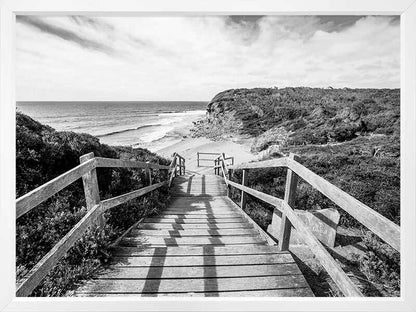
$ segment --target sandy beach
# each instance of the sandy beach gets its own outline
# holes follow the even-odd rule
[[[157,151],[157,154],[169,158],[175,151],[185,158],[187,171],[195,171],[201,173],[212,173],[213,162],[209,161],[200,161],[200,167],[197,166],[197,152],[223,153],[227,156],[234,156],[235,164],[247,162],[255,159],[257,157],[250,152],[250,148],[248,144],[240,144],[230,141],[212,141],[206,138],[187,138],[180,142]],[[215,158],[215,155],[205,155],[200,158]]]

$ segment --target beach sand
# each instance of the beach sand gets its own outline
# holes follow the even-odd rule
[[[197,166],[197,152],[225,153],[226,157],[234,156],[235,164],[247,162],[256,159],[256,155],[251,153],[249,144],[241,144],[230,141],[212,141],[206,138],[187,138],[182,141],[170,146],[157,151],[156,153],[169,159],[175,151],[176,152],[185,158],[186,168],[187,172],[194,172],[208,174],[212,174],[214,162],[212,161],[200,161],[200,167]],[[200,158],[206,158],[213,159],[217,157],[214,155],[200,155]]]

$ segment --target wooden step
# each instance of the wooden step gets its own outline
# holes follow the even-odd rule
[[[279,275],[277,276],[236,277],[230,278],[202,278],[176,279],[159,279],[155,278],[149,279],[129,279],[125,280],[121,279],[114,280],[102,279],[95,280],[81,288],[78,292],[99,293],[132,293],[139,294],[164,293],[215,292],[228,291],[280,289],[297,288],[304,288],[309,287],[302,275]]]
[[[181,192],[177,192],[173,194],[172,197],[189,197],[193,198],[198,197],[203,197],[203,198],[207,197],[207,193],[189,193]],[[211,197],[224,196],[226,193],[226,191],[222,191],[224,192],[212,192],[208,195]]]
[[[183,203],[179,205],[171,205],[165,210],[167,211],[171,210],[188,211],[190,212],[195,211],[208,211],[208,210],[220,212],[221,211],[237,211],[239,210],[235,208],[235,206],[230,203],[226,204],[218,204],[214,205],[208,204],[201,205],[203,204],[196,204],[188,203],[190,204]]]
[[[298,288],[277,289],[259,290],[249,290],[213,292],[194,292],[172,293],[162,293],[162,292],[146,294],[136,293],[120,293],[114,292],[110,293],[102,292],[97,292],[91,293],[87,291],[79,291],[74,295],[81,297],[135,297],[139,296],[144,297],[171,297],[169,296],[178,297],[313,297],[313,294],[309,288],[310,287]]]
[[[195,247],[191,246],[183,247],[159,247],[155,248],[137,247],[127,247],[117,246],[112,249],[113,250],[112,254],[115,256],[167,256],[177,256],[175,257],[188,256],[215,255],[219,256],[232,255],[251,255],[274,254],[290,254],[288,251],[280,252],[276,246],[262,245],[246,245],[242,246],[211,246]]]
[[[141,223],[139,226],[140,229],[168,229],[173,230],[196,229],[229,229],[244,228],[248,229],[254,226],[247,222],[240,223],[173,223],[154,223],[148,222],[150,223]]]
[[[234,214],[223,215],[211,214],[203,214],[205,215],[199,214],[188,215],[186,214],[162,214],[157,216],[158,218],[163,219],[176,219],[174,220],[181,219],[199,219],[210,220],[214,220],[225,219],[223,220],[232,219],[239,219],[243,218],[241,214],[234,213]]]
[[[205,210],[195,211],[190,211],[175,209],[177,210],[169,209],[164,211],[158,216],[165,216],[171,214],[177,215],[196,216],[242,216],[240,215],[242,214],[237,211],[229,210],[228,211],[224,209],[217,212],[210,212]]]
[[[188,237],[211,236],[231,236],[242,235],[255,236],[259,235],[258,231],[251,229],[226,229],[218,230],[214,229],[210,230],[199,229],[179,230],[149,230],[133,229],[128,236],[154,236],[177,237]]]
[[[301,272],[295,263],[284,263],[282,264],[250,265],[243,265],[237,266],[233,265],[217,266],[175,267],[163,267],[163,269],[157,277],[162,279],[167,278],[174,278],[178,279],[183,278],[215,278],[265,276],[292,275],[300,275]],[[150,274],[152,274],[152,270],[156,270],[156,267],[129,267],[125,266],[123,267],[115,267],[111,270],[102,273],[95,277],[97,279],[145,279]]]
[[[130,246],[145,245],[150,247],[163,246],[191,246],[214,245],[232,245],[255,244],[265,244],[264,240],[258,237],[244,236],[225,236],[220,238],[214,237],[182,237],[178,238],[172,237],[168,238],[158,237],[126,237],[121,240],[119,244],[122,246]]]
[[[148,218],[143,221],[143,224],[148,223],[155,223],[186,224],[194,224],[196,223],[205,224],[230,223],[242,223],[246,222],[244,218],[243,217],[237,218],[223,218],[219,219],[199,218],[165,218],[161,217],[163,218]]]
[[[161,266],[165,267],[174,266],[174,267],[181,266],[189,267],[213,265],[215,266],[228,265],[255,265],[272,264],[295,263],[291,255],[287,253],[280,253],[276,254],[244,255],[210,255],[194,256],[172,257],[160,255],[154,256],[145,256],[135,257],[137,256],[123,257],[115,256],[111,263],[115,266],[139,266],[143,267],[154,266]]]

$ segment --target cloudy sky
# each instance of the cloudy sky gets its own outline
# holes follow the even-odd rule
[[[16,39],[17,57],[17,99],[21,101],[56,100],[209,100],[217,93],[225,89],[245,87],[301,86],[324,87],[399,88],[400,48],[399,18],[387,16],[257,16],[135,17],[103,17],[69,16],[53,17],[19,16],[17,20]]]

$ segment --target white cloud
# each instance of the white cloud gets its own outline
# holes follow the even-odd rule
[[[252,21],[235,21],[228,17],[213,16],[209,17],[115,17],[99,18],[37,17],[17,23],[17,100],[209,100],[217,93],[225,89],[243,87],[298,86],[331,87],[399,87],[399,72],[400,46],[399,23],[391,17],[363,17],[347,25],[336,25],[313,16],[268,16]]]

